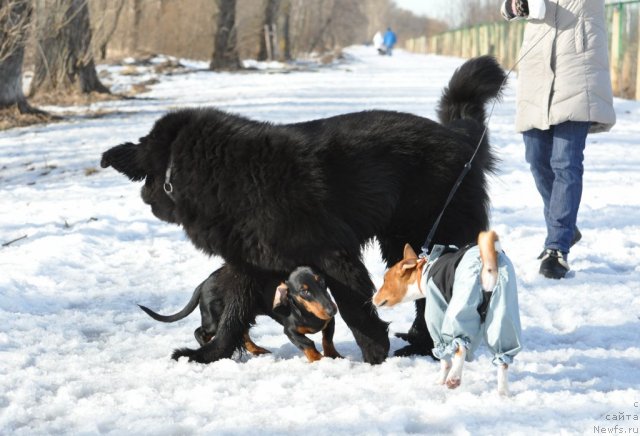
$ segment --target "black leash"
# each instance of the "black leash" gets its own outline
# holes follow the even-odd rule
[[[494,98],[489,114],[485,122],[485,126],[482,134],[469,161],[465,164],[463,169],[453,186],[448,196],[440,213],[436,219],[421,249],[421,253],[420,257],[428,257],[429,253],[429,247],[445,211],[463,180],[466,175],[471,169],[471,165],[477,154],[488,130],[488,125],[493,113],[498,98]],[[501,91],[510,75],[518,65],[531,51],[535,47],[539,44],[542,40],[554,27],[550,27],[524,54],[523,53],[506,74],[504,79],[499,88]]]

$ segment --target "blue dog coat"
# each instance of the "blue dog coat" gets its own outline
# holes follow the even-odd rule
[[[497,365],[501,363],[511,364],[515,355],[521,350],[521,330],[515,272],[511,261],[500,249],[498,253],[498,279],[486,309],[486,317],[483,323],[478,308],[483,304],[483,292],[480,280],[482,265],[478,246],[472,246],[459,250],[448,247],[444,250],[437,246],[432,250],[433,254],[424,267],[421,286],[426,295],[426,312],[427,326],[434,343],[433,355],[440,359],[450,359],[460,345],[467,348],[467,361],[473,360],[473,354],[483,337],[486,344],[494,356],[493,363]]]

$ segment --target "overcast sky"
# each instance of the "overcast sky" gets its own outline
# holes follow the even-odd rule
[[[459,2],[456,0],[395,0],[395,3],[400,7],[411,11],[418,15],[423,15],[434,18],[446,20],[451,19]]]

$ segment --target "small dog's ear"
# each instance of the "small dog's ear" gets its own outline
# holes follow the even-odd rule
[[[125,175],[133,181],[139,181],[144,179],[147,174],[140,164],[140,155],[141,145],[128,142],[114,147],[103,153],[100,165],[103,169],[111,166],[119,172]]]
[[[411,259],[406,259],[402,261],[402,270],[404,271],[415,268],[417,265],[417,257],[416,259],[410,258]]]
[[[287,298],[288,294],[288,288],[285,283],[281,283],[276,289],[276,293],[275,293],[273,305],[273,309],[276,309],[281,306],[286,306],[288,302]]]
[[[406,243],[404,247],[404,252],[403,257],[405,260],[408,259],[417,259],[418,257],[417,255],[411,246],[407,243]]]

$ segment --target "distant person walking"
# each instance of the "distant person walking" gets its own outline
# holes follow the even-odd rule
[[[615,124],[616,118],[614,110],[608,59],[608,47],[604,0],[505,0],[501,8],[502,15],[508,20],[521,18],[528,19],[521,51],[523,58],[519,65],[517,96],[516,129],[523,134],[526,158],[544,205],[544,215],[547,231],[539,272],[545,277],[555,279],[564,278],[569,270],[568,255],[571,247],[582,238],[576,225],[582,190],[584,150],[587,134],[608,131]]]
[[[377,50],[378,54],[383,55],[385,54],[384,42],[384,38],[381,31],[377,31],[373,38],[373,45],[376,50]]]
[[[386,53],[389,57],[390,55],[391,57],[393,48],[397,41],[397,39],[396,34],[392,31],[390,27],[389,27],[385,33],[383,39],[383,41]]]

